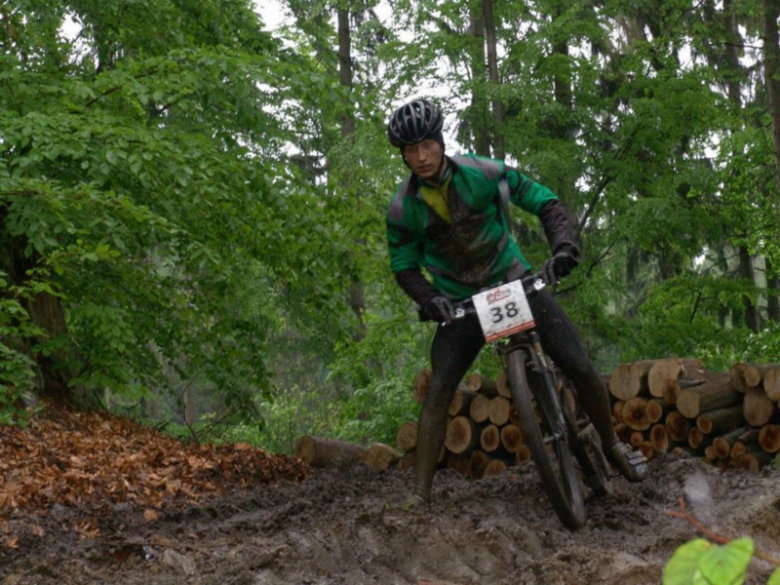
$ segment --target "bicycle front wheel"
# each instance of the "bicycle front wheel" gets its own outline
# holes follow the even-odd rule
[[[554,421],[548,419],[545,409],[540,409],[541,421],[538,423],[531,397],[531,390],[526,372],[526,356],[524,351],[518,350],[510,353],[506,358],[507,374],[513,400],[518,416],[518,421],[554,510],[563,523],[571,529],[577,529],[583,526],[586,520],[586,512],[582,490],[574,463],[567,441],[567,433],[562,433],[556,438],[553,432],[555,426]]]

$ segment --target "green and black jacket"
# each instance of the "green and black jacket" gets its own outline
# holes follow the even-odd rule
[[[454,300],[465,299],[485,287],[518,277],[530,267],[509,230],[504,205],[506,199],[540,218],[551,249],[555,252],[567,245],[576,248],[574,230],[566,212],[555,194],[502,162],[473,155],[448,157],[447,190],[444,194],[450,221],[443,218],[427,204],[420,189],[427,188],[414,174],[400,185],[390,206],[387,217],[387,234],[391,267],[399,284],[414,301],[422,306],[440,293]],[[420,272],[423,266],[433,277],[432,285]]]

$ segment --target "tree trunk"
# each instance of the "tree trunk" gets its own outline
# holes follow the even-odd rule
[[[497,386],[497,382],[489,378],[478,373],[472,373],[467,378],[465,383],[466,387],[469,391],[475,392],[486,395],[491,398],[499,394]]]
[[[340,84],[350,92],[353,88],[350,17],[350,12],[349,8],[339,7],[337,11],[339,49],[338,54]],[[363,284],[358,276],[353,275],[350,282],[349,293],[349,300],[350,306],[357,319],[358,326],[353,335],[354,341],[360,341],[365,337],[367,330],[365,319],[366,304]],[[344,111],[341,118],[341,135],[344,140],[350,142],[354,141],[355,123],[348,104],[344,104]],[[359,213],[362,204],[360,197],[361,189],[354,187],[356,208]],[[360,248],[365,247],[365,240],[360,238],[356,242]]]
[[[765,260],[766,265],[767,291],[767,316],[768,320],[774,323],[780,323],[780,278],[776,273],[773,264],[768,256]],[[778,186],[777,191],[780,192],[780,186]]]
[[[758,445],[758,437],[760,433],[759,429],[749,428],[743,432],[733,444],[729,456],[733,459],[738,459],[749,450],[751,450]]]
[[[42,386],[37,389],[43,395],[57,402],[80,403],[84,396],[73,396],[69,387],[70,380],[75,376],[75,372],[63,366],[72,359],[67,350],[60,348],[48,355],[41,353],[32,356],[38,364]],[[66,338],[68,334],[65,318],[65,312],[60,299],[46,292],[40,292],[24,303],[32,323],[44,331],[47,339],[58,338]]]
[[[734,363],[729,369],[729,374],[731,381],[733,387],[740,392],[745,393],[749,388],[746,379],[747,364],[743,363]]]
[[[745,420],[753,427],[761,427],[769,422],[777,409],[777,404],[769,398],[763,388],[753,388],[745,394],[743,404],[743,415]]]
[[[188,384],[183,393],[184,409],[183,416],[185,424],[190,425],[196,422],[197,416],[196,402],[195,399],[194,390],[191,384]]]
[[[699,415],[696,419],[696,426],[703,434],[717,434],[725,432],[741,426],[744,422],[742,405],[740,404],[731,407],[716,409],[705,412]]]
[[[486,396],[481,394],[477,394],[471,403],[469,409],[470,418],[477,423],[483,423],[489,419],[490,411],[490,403],[491,399]]]
[[[520,463],[531,460],[531,452],[529,446],[526,444],[522,444],[518,446],[518,447],[515,453],[515,462]]]
[[[762,6],[763,10],[763,54],[764,76],[767,92],[767,105],[771,119],[771,130],[775,161],[774,171],[775,179],[775,193],[780,192],[780,78],[780,41],[778,33],[778,18],[780,18],[780,8],[776,0],[763,0]],[[778,213],[777,201],[775,201],[775,213]],[[775,219],[780,220],[777,214]]]
[[[780,366],[771,369],[765,374],[763,382],[763,387],[768,397],[772,400],[776,402],[780,401]]]
[[[670,391],[674,391],[676,396],[681,389],[704,381],[704,365],[700,360],[691,358],[682,359],[678,358],[672,358],[658,361],[652,364],[648,373],[648,389],[651,396],[658,398],[664,398]],[[688,383],[679,384],[678,380],[684,380]]]
[[[464,385],[460,384],[456,389],[453,395],[453,397],[448,408],[448,414],[453,417],[460,415],[468,414],[470,406],[477,394],[466,389]]]
[[[506,464],[503,460],[499,459],[494,459],[489,462],[484,471],[482,477],[485,478],[492,477],[496,477],[506,472],[507,468]]]
[[[645,439],[644,434],[640,431],[632,431],[629,437],[628,443],[633,449],[638,449]]]
[[[484,451],[477,449],[471,453],[469,464],[469,477],[472,479],[482,479],[486,469],[490,462],[490,459]]]
[[[748,388],[758,387],[763,381],[766,375],[770,370],[779,367],[775,364],[748,364],[745,370],[744,377]]]
[[[509,400],[501,396],[497,396],[489,400],[489,413],[488,417],[490,422],[500,427],[507,423],[509,419],[511,404]]]
[[[702,450],[706,447],[705,440],[706,435],[697,427],[692,427],[689,431],[687,439],[688,444],[690,448],[696,451]]]
[[[773,424],[766,424],[761,428],[758,439],[759,444],[764,451],[768,453],[777,453],[780,449],[780,426]]]
[[[471,453],[463,453],[457,454],[453,453],[447,458],[446,467],[449,469],[453,469],[465,478],[469,478],[470,468],[470,463]]]
[[[744,42],[739,30],[736,14],[734,8],[734,0],[724,0],[723,4],[724,26],[728,36],[728,41],[726,45],[726,59],[723,65],[728,74],[727,79],[727,86],[728,98],[735,110],[740,110],[742,106],[742,81],[748,77],[744,75],[743,67],[740,62],[739,47],[743,46]],[[759,332],[759,317],[758,312],[750,296],[743,295],[744,323],[752,332]],[[755,284],[752,259],[746,246],[740,245],[738,249],[739,253],[739,276]]]
[[[672,411],[667,416],[665,423],[666,429],[669,436],[674,442],[687,442],[688,433],[691,427],[690,421],[679,412],[677,411]]]
[[[640,397],[635,397],[626,401],[623,407],[622,414],[623,422],[630,428],[634,430],[643,431],[650,428],[651,422],[647,415],[647,399]]]
[[[366,447],[343,441],[327,439],[306,434],[297,441],[293,455],[314,468],[324,468],[344,461],[355,460],[358,456],[366,451]]]
[[[625,401],[621,400],[615,400],[612,405],[613,420],[615,424],[624,423],[623,418],[623,409],[626,403]]]
[[[401,450],[406,451],[415,449],[417,444],[417,421],[412,421],[401,424],[396,433],[396,446]]]
[[[502,369],[496,378],[496,385],[498,394],[507,398],[511,400],[512,397],[506,374]]]
[[[489,424],[483,428],[480,434],[480,446],[486,453],[492,453],[496,451],[501,444],[500,432],[498,427],[494,424]]]
[[[750,296],[744,295],[743,300],[745,325],[754,333],[760,332],[760,316],[758,310]],[[741,278],[755,285],[755,274],[753,264],[753,260],[746,246],[742,245],[739,248],[739,260],[740,258],[739,273]]]
[[[72,381],[78,375],[76,363],[80,361],[67,343],[60,344],[50,353],[44,356],[43,352],[33,353],[31,348],[45,339],[68,340],[65,308],[59,298],[47,292],[39,292],[32,297],[22,299],[22,303],[30,318],[31,323],[41,329],[44,333],[43,339],[29,339],[19,340],[20,350],[25,352],[37,365],[36,392],[56,402],[75,404],[88,407],[99,406],[98,396],[87,395],[81,387],[72,387]],[[40,260],[35,252],[31,257],[24,254],[26,243],[22,236],[15,238],[7,237],[12,240],[6,243],[0,263],[0,269],[5,271],[11,284],[20,287],[29,286],[29,274],[39,267]],[[0,213],[0,230],[4,229],[4,214]]]
[[[445,441],[445,448],[452,453],[462,453],[473,447],[478,441],[479,434],[474,421],[465,416],[458,416],[451,419],[447,426]]]
[[[764,466],[772,462],[773,458],[769,453],[756,449],[757,450],[747,451],[734,460],[734,467],[740,469],[744,469],[753,473],[757,472]]]
[[[739,404],[742,400],[742,396],[733,386],[727,373],[712,377],[707,383],[681,391],[678,396],[676,405],[679,412],[687,418],[694,419],[704,412],[715,409],[728,407]]]
[[[523,437],[522,432],[518,426],[510,423],[502,427],[500,431],[501,442],[506,451],[512,453],[516,453],[520,445],[523,445]]]
[[[665,425],[661,424],[654,424],[650,431],[650,441],[656,452],[665,452],[669,450],[669,437]]]
[[[401,469],[413,469],[416,465],[416,450],[411,450],[404,453],[399,461],[398,466]]]
[[[616,434],[620,441],[628,444],[630,436],[633,431],[624,423],[619,423],[614,426],[615,435]]]
[[[472,40],[470,55],[472,89],[471,104],[467,113],[467,119],[474,138],[474,151],[477,155],[491,157],[487,106],[480,86],[485,80],[485,65],[486,59],[484,37],[485,33],[484,20],[481,8],[477,11],[472,4],[471,19],[469,30]]]
[[[399,462],[401,458],[401,454],[390,446],[382,443],[374,443],[365,451],[357,455],[356,459],[366,464],[376,470],[384,470]]]
[[[493,10],[493,0],[482,0],[484,25],[487,50],[488,71],[490,86],[497,95],[501,82],[499,76],[497,50],[496,25]],[[505,157],[505,150],[503,132],[503,105],[500,99],[493,97],[492,102],[492,134],[493,156],[502,161]]]
[[[713,439],[713,445],[716,451],[717,458],[722,459],[727,459],[730,455],[732,447],[748,429],[748,427],[741,427]]]
[[[609,384],[609,392],[617,399],[626,401],[637,396],[649,394],[647,377],[649,370],[655,361],[653,360],[646,360],[625,364],[621,364],[615,369],[610,377]]]
[[[646,414],[649,421],[654,424],[664,419],[664,418],[673,407],[665,401],[661,399],[654,398],[647,401],[646,410]]]

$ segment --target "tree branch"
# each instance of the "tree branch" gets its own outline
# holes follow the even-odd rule
[[[685,499],[681,496],[678,500],[679,509],[675,510],[667,510],[666,513],[669,516],[685,519],[689,522],[706,537],[712,541],[724,544],[731,542],[734,538],[725,537],[714,532],[697,519],[692,513],[686,511]],[[780,560],[755,549],[753,555],[776,566],[780,566]]]

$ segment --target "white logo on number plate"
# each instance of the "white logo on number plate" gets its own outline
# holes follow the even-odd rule
[[[473,296],[473,301],[486,341],[491,342],[534,326],[534,320],[521,281],[514,281],[483,292]]]

